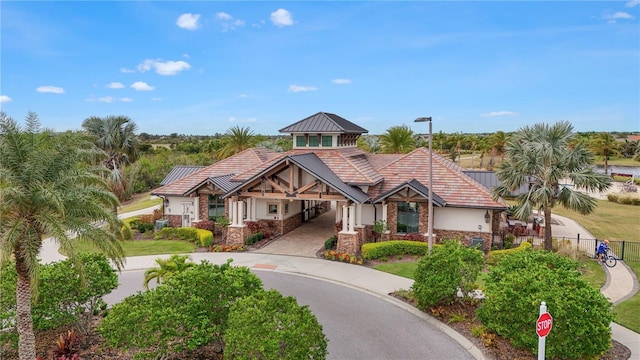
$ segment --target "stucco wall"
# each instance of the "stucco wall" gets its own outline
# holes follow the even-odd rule
[[[491,233],[491,222],[486,224],[484,216],[487,210],[481,209],[455,208],[438,208],[434,207],[434,229],[473,232]],[[481,229],[478,228],[480,224]]]

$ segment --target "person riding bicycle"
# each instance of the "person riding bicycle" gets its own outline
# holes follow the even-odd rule
[[[609,241],[610,240],[606,239],[602,242],[601,242],[597,250],[598,261],[601,262],[602,262],[602,258],[609,248]]]

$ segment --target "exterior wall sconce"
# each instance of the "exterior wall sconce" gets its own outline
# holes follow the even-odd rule
[[[490,221],[490,215],[488,211],[489,210],[487,210],[484,216],[485,222],[485,223],[489,223]]]

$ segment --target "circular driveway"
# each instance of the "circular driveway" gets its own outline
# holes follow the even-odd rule
[[[330,282],[308,277],[268,271],[253,271],[262,279],[265,289],[273,288],[285,295],[295,297],[300,305],[308,305],[323,327],[324,332],[329,340],[327,359],[474,359],[476,358],[453,339],[428,321],[427,317],[416,311],[409,311],[378,295]],[[119,276],[120,286],[104,298],[110,306],[127,296],[143,289],[142,285],[144,270],[123,271]]]

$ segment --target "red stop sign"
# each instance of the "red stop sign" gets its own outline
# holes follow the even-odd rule
[[[552,316],[548,313],[542,313],[537,320],[536,325],[536,333],[537,333],[539,337],[546,337],[549,333],[551,329],[553,324],[553,320]]]

